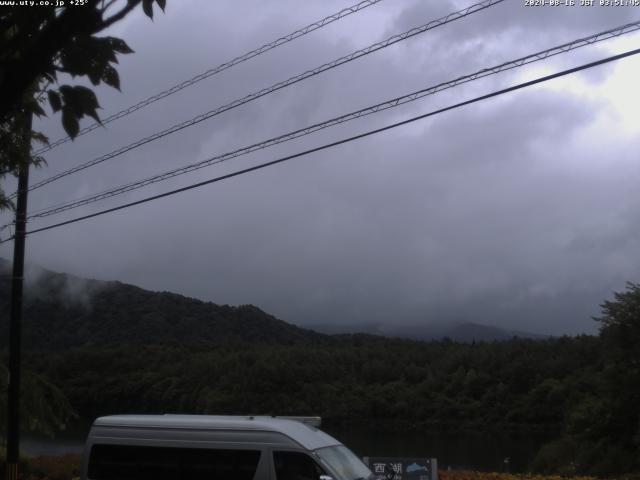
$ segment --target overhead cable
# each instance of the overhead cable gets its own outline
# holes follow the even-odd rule
[[[298,138],[334,126],[365,116],[373,114],[408,103],[438,92],[491,75],[516,68],[585,46],[640,30],[640,21],[638,21],[601,32],[491,67],[482,69],[470,74],[379,103],[375,105],[333,118],[229,152],[217,155],[204,160],[181,167],[94,194],[46,208],[30,214],[28,218],[39,218],[59,213],[115,196],[184,174]]]
[[[250,94],[188,120],[175,125],[123,147],[33,184],[29,189],[34,190],[62,178],[121,155],[141,146],[187,128],[227,111],[250,102],[281,89],[339,66],[412,37],[480,11],[500,3],[505,0],[483,0],[483,1],[418,27],[413,28],[403,33],[392,36],[387,39],[351,53],[340,58]]]
[[[443,108],[363,133],[277,159],[204,181],[193,184],[167,192],[97,212],[47,226],[31,230],[26,234],[32,234],[49,230],[131,207],[180,193],[268,167],[356,140],[360,139],[418,121],[432,116],[514,91],[538,84],[614,61],[640,53],[640,49],[636,49],[615,55],[593,62],[525,82]],[[12,237],[0,242],[4,243],[12,239]]]
[[[80,136],[146,107],[160,100],[232,67],[310,33],[345,17],[378,3],[383,0],[365,0],[346,8],[284,36],[263,45],[251,51],[230,60],[145,99],[136,104],[111,115],[104,119],[81,129],[76,136]],[[35,155],[39,155],[73,139],[68,136],[55,141],[35,152]]]

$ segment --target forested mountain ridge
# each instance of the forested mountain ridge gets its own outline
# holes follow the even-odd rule
[[[85,346],[102,346],[126,344],[179,344],[195,346],[217,345],[231,341],[288,344],[331,341],[327,336],[346,333],[365,333],[394,338],[405,338],[417,340],[435,340],[446,338],[462,342],[507,340],[516,336],[520,338],[537,338],[532,334],[472,323],[411,325],[388,325],[366,324],[342,325],[330,323],[306,326],[298,326],[284,322],[251,305],[233,306],[215,304],[167,292],[152,292],[139,287],[115,281],[108,282],[81,278],[36,267],[29,267],[25,281],[24,343],[26,349],[53,350]],[[0,311],[9,311],[10,263],[0,257]],[[7,325],[0,322],[0,336],[6,333]]]
[[[218,305],[167,292],[152,292],[129,284],[84,279],[65,274],[32,268],[27,271],[24,292],[25,298],[23,340],[24,349],[51,351],[82,347],[104,347],[117,345],[168,344],[198,346],[204,347],[239,342],[291,345],[301,343],[323,343],[327,336],[294,326],[276,318],[251,305],[236,306]],[[1,261],[0,266],[0,311],[9,312],[10,290],[11,281],[8,261]],[[7,338],[8,322],[0,322],[0,338]]]
[[[531,333],[511,331],[468,322],[459,324],[391,325],[358,324],[354,325],[320,324],[306,328],[284,322],[251,305],[233,306],[215,304],[168,292],[154,292],[116,281],[101,281],[81,278],[30,266],[27,270],[25,286],[24,337],[25,348],[48,351],[86,346],[103,346],[137,344],[176,344],[196,346],[209,346],[232,342],[255,342],[271,344],[321,343],[331,341],[327,336],[346,333],[363,333],[394,338],[405,338],[417,340],[435,340],[446,338],[462,342],[507,340],[517,336],[521,338],[536,338]],[[9,310],[10,275],[9,262],[0,258],[0,311]],[[6,333],[7,325],[0,322],[0,336]]]
[[[640,285],[629,283],[628,290],[603,303],[600,335],[536,339],[512,338],[504,341],[459,343],[450,339],[430,342],[358,334],[324,335],[287,324],[251,306],[221,306],[167,293],[156,293],[116,282],[98,282],[45,271],[30,277],[26,291],[23,367],[60,391],[83,420],[110,413],[169,413],[319,415],[332,424],[374,423],[378,428],[446,430],[547,432],[556,439],[543,447],[531,467],[539,471],[607,475],[640,471],[640,325]],[[0,275],[0,308],[8,314],[9,275]],[[6,338],[7,321],[0,324],[0,338]],[[6,351],[0,351],[0,364],[6,361]]]

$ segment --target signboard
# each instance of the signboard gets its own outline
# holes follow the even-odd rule
[[[407,458],[385,457],[365,457],[364,460],[370,470],[374,473],[376,480],[438,480],[437,471],[437,460],[434,458]]]

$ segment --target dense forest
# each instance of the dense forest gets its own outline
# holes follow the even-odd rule
[[[601,335],[540,339],[512,339],[508,341],[457,343],[447,339],[425,342],[366,335],[324,335],[287,324],[251,306],[220,306],[168,293],[155,293],[120,283],[90,281],[44,271],[27,288],[24,328],[24,339],[28,413],[25,428],[48,427],[77,415],[86,419],[110,413],[198,413],[322,415],[324,423],[346,425],[374,420],[382,428],[454,430],[546,432],[557,439],[542,448],[530,468],[538,471],[608,475],[640,470],[640,418],[637,407],[640,403],[640,287],[631,283],[628,290],[603,305]],[[8,277],[0,277],[0,308],[7,313]],[[0,338],[6,338],[6,321],[0,327]]]

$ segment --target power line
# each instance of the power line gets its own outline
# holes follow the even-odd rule
[[[56,228],[138,205],[217,182],[271,166],[313,153],[389,130],[429,117],[451,110],[475,103],[507,93],[564,76],[640,53],[640,48],[626,52],[549,75],[525,82],[443,108],[360,134],[284,157],[201,182],[129,203],[47,226],[32,230],[26,233],[31,234]],[[5,243],[12,238],[0,242]]]
[[[123,185],[92,195],[46,208],[31,214],[28,218],[40,218],[62,212],[112,197],[180,175],[184,174],[282,143],[349,121],[402,105],[453,87],[495,74],[535,62],[588,45],[636,31],[640,29],[640,21],[610,29],[548,49],[488,68],[402,96],[391,99],[363,109],[343,115],[226,153],[217,155],[208,159],[164,172],[160,174]]]
[[[286,87],[374,52],[432,29],[446,24],[493,6],[505,0],[485,0],[466,8],[449,14],[441,18],[399,34],[393,36],[330,62],[253,93],[222,106],[144,138],[111,152],[36,183],[29,188],[33,190],[67,176],[121,155],[136,148],[191,126]]]
[[[310,33],[345,17],[378,3],[383,0],[365,0],[346,8],[284,36],[263,45],[253,50],[208,70],[141,101],[104,119],[100,123],[96,122],[80,130],[77,136],[81,136],[98,128],[130,114],[147,106],[223,71]],[[35,152],[35,155],[39,155],[56,147],[72,140],[69,136],[59,139],[47,146]]]

